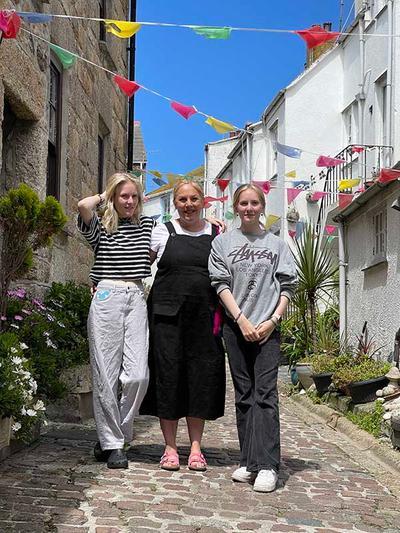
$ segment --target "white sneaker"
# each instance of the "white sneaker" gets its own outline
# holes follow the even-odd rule
[[[232,480],[243,483],[250,482],[254,481],[257,475],[256,473],[248,472],[246,467],[242,467],[238,468],[233,472],[231,476]]]
[[[278,479],[277,473],[272,468],[267,470],[260,470],[256,478],[253,486],[253,490],[257,492],[271,492],[275,490]]]

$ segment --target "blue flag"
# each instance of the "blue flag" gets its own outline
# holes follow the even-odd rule
[[[280,153],[288,157],[295,158],[300,158],[302,152],[300,149],[285,145],[281,144],[280,143],[276,141],[275,146],[276,144],[276,150]]]
[[[36,23],[45,23],[50,22],[53,18],[53,16],[48,14],[39,13],[27,12],[17,12],[17,14],[27,22],[35,24]]]
[[[159,178],[155,177],[152,178],[152,179],[157,185],[162,186],[167,184],[168,183]]]

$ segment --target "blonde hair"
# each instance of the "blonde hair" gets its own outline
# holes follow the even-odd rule
[[[107,182],[105,197],[106,206],[102,218],[102,224],[108,234],[116,233],[118,227],[119,217],[117,210],[115,208],[114,203],[117,187],[126,183],[131,183],[135,185],[138,197],[138,203],[132,218],[132,222],[138,223],[143,209],[143,191],[141,183],[126,172],[117,172],[110,176]]]
[[[189,185],[193,187],[197,192],[200,196],[203,203],[204,201],[204,193],[202,188],[199,184],[199,183],[193,180],[187,179],[182,179],[177,182],[174,186],[173,191],[173,196],[174,204],[180,188],[186,185]]]
[[[233,209],[236,214],[237,210],[237,207],[239,203],[241,193],[248,190],[253,190],[257,195],[259,200],[263,207],[263,211],[265,211],[266,203],[264,193],[262,189],[258,185],[252,184],[243,184],[238,187],[235,191],[233,197]]]

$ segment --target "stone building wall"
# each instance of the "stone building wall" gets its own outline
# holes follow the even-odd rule
[[[61,88],[62,96],[60,170],[60,201],[69,219],[63,233],[55,238],[53,248],[38,254],[35,270],[27,282],[39,287],[55,281],[75,280],[86,283],[93,258],[91,250],[78,235],[75,225],[78,199],[98,191],[99,150],[98,145],[99,134],[104,140],[104,179],[114,171],[126,168],[126,134],[127,98],[114,83],[111,75],[78,59],[73,68],[62,70]],[[0,193],[23,181],[33,187],[43,200],[46,194],[49,123],[48,112],[50,60],[57,61],[46,43],[20,30],[17,39],[3,41],[0,47],[0,123],[2,127],[0,138]],[[64,19],[53,19],[51,23],[34,25],[22,22],[22,27],[113,72],[127,76],[127,41],[107,33],[105,41],[100,41],[100,22]],[[10,9],[81,16],[99,17],[99,0],[0,0],[0,9]],[[107,0],[107,18],[128,20],[128,0]]]

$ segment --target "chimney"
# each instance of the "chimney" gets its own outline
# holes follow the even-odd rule
[[[336,40],[332,40],[321,44],[311,49],[307,49],[306,67],[310,66],[325,53],[329,50],[332,49],[335,44]],[[321,24],[321,25],[324,30],[328,31],[332,31],[332,22],[325,22]]]

